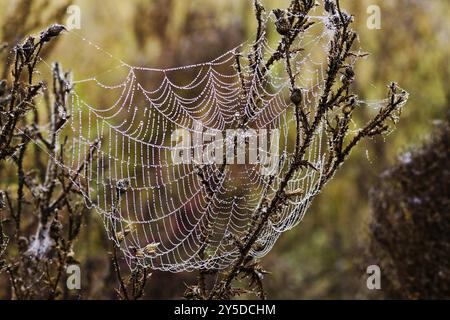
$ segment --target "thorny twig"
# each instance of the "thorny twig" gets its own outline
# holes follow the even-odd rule
[[[95,142],[86,158],[74,173],[64,170],[57,164],[63,164],[65,140],[60,146],[56,134],[64,125],[69,117],[66,107],[68,94],[71,90],[69,73],[63,73],[58,63],[53,66],[52,103],[47,93],[45,101],[48,106],[50,124],[48,134],[41,132],[37,115],[35,98],[42,92],[47,92],[47,85],[43,82],[35,83],[33,77],[35,73],[40,53],[44,45],[60,34],[65,28],[60,25],[53,25],[41,32],[38,38],[29,36],[25,42],[15,47],[11,86],[8,86],[6,79],[1,81],[0,100],[0,161],[11,158],[17,167],[18,183],[16,206],[8,191],[4,192],[9,213],[14,223],[14,241],[11,245],[17,246],[18,255],[7,257],[6,269],[9,276],[14,297],[21,299],[43,298],[54,299],[60,295],[64,271],[68,265],[79,263],[74,259],[73,244],[79,233],[84,209],[78,205],[79,201],[78,193],[81,186],[75,182],[87,163],[91,161],[97,146]],[[40,182],[34,172],[27,169],[25,161],[28,143],[33,140],[41,151],[49,157],[44,173]],[[22,223],[23,206],[33,205],[36,209],[36,236],[23,236]],[[35,113],[34,122],[30,126],[26,117],[29,112]],[[67,221],[67,236],[63,235],[62,231]],[[67,216],[60,213],[63,208],[67,208]],[[30,272],[34,277],[29,277]]]
[[[240,255],[230,268],[220,273],[220,280],[216,281],[212,289],[206,295],[205,278],[205,271],[200,271],[199,284],[188,288],[186,297],[192,299],[228,299],[249,291],[231,287],[233,282],[241,275],[245,278],[250,278],[249,288],[255,288],[259,298],[265,298],[262,280],[263,274],[262,269],[248,253],[255,246],[261,232],[270,218],[281,211],[288,197],[297,197],[303,194],[302,190],[288,191],[287,187],[289,182],[298,171],[305,167],[316,168],[304,158],[322,122],[327,124],[326,130],[330,133],[328,158],[318,188],[322,188],[331,178],[353,149],[363,138],[385,133],[389,127],[387,123],[405,102],[408,95],[395,84],[390,85],[388,102],[370,122],[366,124],[345,146],[346,139],[349,135],[349,124],[357,104],[355,95],[350,93],[350,86],[354,79],[353,67],[346,60],[361,57],[361,54],[350,51],[357,36],[350,28],[352,17],[342,10],[338,1],[326,1],[325,8],[334,24],[334,36],[330,44],[328,55],[328,67],[324,87],[317,105],[314,114],[307,113],[303,104],[302,89],[296,87],[296,79],[291,67],[291,45],[301,33],[306,31],[314,23],[308,20],[308,12],[316,5],[313,0],[292,0],[288,10],[273,10],[276,17],[276,28],[281,37],[277,50],[264,63],[260,55],[259,38],[262,32],[261,15],[264,10],[259,1],[255,1],[255,10],[258,23],[258,37],[248,58],[253,71],[260,76],[266,76],[271,67],[278,61],[284,59],[291,88],[291,100],[295,108],[296,128],[296,139],[294,156],[272,199],[265,198],[256,209],[254,223],[250,224],[247,234],[242,240],[235,240]],[[244,78],[241,72],[241,60],[236,56],[236,64],[243,88],[243,95],[247,95]],[[332,120],[328,118],[329,111],[340,107],[343,115]],[[246,126],[249,118],[244,115],[241,126]],[[243,96],[242,101],[246,101],[248,97]],[[343,75],[339,81],[339,74]],[[255,95],[254,100],[259,99]]]

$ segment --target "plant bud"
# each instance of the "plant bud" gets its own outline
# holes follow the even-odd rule
[[[296,88],[292,91],[291,96],[290,98],[292,102],[293,103],[296,105],[299,105],[302,101],[302,90],[297,88]]]

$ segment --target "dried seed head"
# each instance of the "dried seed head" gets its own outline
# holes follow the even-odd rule
[[[159,243],[158,243],[154,242],[156,243],[151,243],[147,245],[143,248],[139,249],[136,250],[136,257],[141,258],[145,258],[146,256],[153,255],[156,251],[156,250],[159,245]]]
[[[330,18],[331,23],[336,27],[339,27],[341,23],[341,21],[339,15],[335,14],[333,14]]]
[[[21,236],[18,240],[17,244],[20,252],[24,252],[28,250],[29,241],[28,240],[26,237]]]
[[[71,247],[68,252],[66,257],[66,261],[68,265],[70,265],[74,264],[79,265],[80,263],[75,258],[75,254],[72,247]]]
[[[117,181],[116,186],[116,187],[118,194],[123,194],[129,189],[130,185],[130,183],[128,179],[121,179]]]
[[[286,18],[286,12],[280,9],[273,10],[277,20],[275,23],[276,29],[279,34],[285,36],[283,35],[287,35],[289,32],[291,27],[289,22]]]
[[[61,119],[66,120],[67,118],[67,113],[65,108],[63,107],[65,106],[59,105],[57,109],[59,115]]]
[[[130,225],[121,231],[116,233],[116,237],[118,242],[122,242],[129,234],[135,230],[135,229],[134,225]]]
[[[302,102],[302,90],[298,88],[294,88],[296,89],[292,90],[291,96],[290,98],[293,104],[298,105]]]
[[[264,243],[260,242],[262,241],[259,241],[255,242],[255,243],[252,249],[255,251],[263,251],[265,247]]]
[[[228,231],[227,231],[224,236],[224,240],[226,244],[231,244],[233,239],[233,235]]]
[[[393,82],[388,86],[388,87],[391,93],[393,94],[397,94],[399,87],[397,83]]]
[[[0,97],[4,95],[6,91],[7,87],[7,83],[6,80],[1,80],[0,83]]]
[[[348,79],[353,79],[355,75],[353,68],[349,67],[348,66],[345,70],[345,74]]]
[[[356,99],[353,95],[349,100],[349,105],[354,106],[356,105]]]
[[[352,68],[351,67],[347,67],[344,71],[344,73],[341,79],[343,83],[343,84],[347,85],[351,84],[354,80],[355,76],[355,74]]]
[[[34,41],[35,41],[34,37],[30,36],[31,37],[28,37],[24,44],[23,44],[21,48],[23,52],[25,59],[25,60],[29,61],[35,49],[35,45]]]
[[[49,233],[51,238],[55,240],[59,239],[61,234],[62,226],[61,222],[58,220],[54,220],[51,224],[50,228],[50,232]]]
[[[276,29],[279,34],[284,36],[288,34],[290,30],[290,26],[287,20],[285,19],[280,19],[282,20],[278,20],[275,25],[276,25]]]
[[[336,10],[336,8],[335,3],[331,0],[325,0],[324,5],[324,7],[325,11],[331,14],[335,14]]]
[[[344,11],[343,10],[342,15],[343,19],[346,23],[353,22],[353,16],[352,16],[346,12]]]
[[[145,254],[150,255],[155,253],[157,248],[158,247],[160,243],[156,242],[155,243],[151,243],[145,246],[143,250]]]
[[[35,195],[38,198],[42,200],[45,199],[46,193],[48,192],[48,188],[42,185],[38,185],[32,189],[32,191]]]
[[[343,114],[347,116],[354,110],[357,104],[356,98],[353,96],[351,96],[348,100],[348,101],[347,105],[344,106],[342,110]]]
[[[348,115],[352,112],[353,108],[352,106],[348,105],[346,105],[343,109],[343,113],[346,115]]]
[[[142,249],[137,249],[135,255],[137,258],[144,258],[145,256],[145,255]]]
[[[299,189],[296,189],[292,191],[286,191],[285,195],[287,196],[285,197],[291,198],[289,197],[294,197],[303,196],[304,194],[304,190],[301,188],[297,188]]]
[[[120,232],[117,232],[116,234],[116,238],[119,243],[123,241],[125,238],[125,237],[124,233]]]
[[[274,9],[273,12],[277,20],[282,19],[284,17],[285,13],[283,10],[279,9]]]
[[[53,37],[57,37],[63,30],[65,30],[67,29],[63,26],[58,24],[54,24],[40,34],[40,41],[43,43],[50,41]]]

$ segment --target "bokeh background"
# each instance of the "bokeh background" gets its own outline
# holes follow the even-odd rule
[[[449,106],[450,56],[450,3],[446,0],[362,0],[358,1],[342,0],[342,7],[355,16],[354,28],[359,34],[362,48],[372,56],[358,64],[356,88],[359,95],[368,99],[384,97],[389,81],[396,81],[411,94],[398,128],[384,140],[371,140],[360,145],[336,176],[316,199],[299,226],[283,235],[262,264],[271,274],[264,279],[269,296],[276,299],[383,298],[382,291],[369,291],[366,286],[366,268],[369,263],[378,263],[368,248],[368,227],[371,215],[369,193],[382,172],[394,164],[402,153],[418,145],[432,131],[436,121],[444,118]],[[56,22],[65,23],[67,18],[67,7],[73,3],[81,8],[81,29],[74,31],[81,37],[85,37],[130,64],[158,67],[182,66],[212,59],[254,35],[256,24],[251,0],[160,0],[100,1],[0,0],[0,42],[13,43]],[[77,242],[77,258],[82,264],[84,293],[89,298],[115,298],[113,289],[117,284],[111,276],[111,263],[107,253],[111,249],[99,217],[94,213],[87,215],[81,238]],[[61,61],[64,67],[79,70],[78,77],[92,76],[109,66],[103,55],[89,47],[78,37],[69,35],[61,37],[43,52],[44,61]],[[180,298],[185,290],[184,283],[191,283],[196,277],[191,273],[172,274],[155,272],[150,280],[145,298]],[[381,30],[371,30],[366,26],[368,5],[378,5],[381,9]],[[0,177],[0,185],[14,191],[15,173],[7,173],[3,170]],[[262,0],[267,10],[286,6],[288,1]],[[6,295],[5,287],[0,286],[0,298]],[[94,95],[89,100],[101,101],[102,97]]]

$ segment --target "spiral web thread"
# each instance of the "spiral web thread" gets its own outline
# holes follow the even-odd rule
[[[285,71],[285,62],[281,60],[273,65],[264,77],[252,71],[254,66],[245,60],[255,44],[248,41],[207,63],[168,69],[137,67],[122,63],[117,67],[127,74],[120,84],[106,85],[94,77],[73,82],[75,87],[70,96],[67,125],[58,133],[60,141],[68,137],[67,152],[71,158],[63,164],[72,174],[81,165],[94,144],[98,143],[91,162],[87,163],[75,181],[82,189],[88,206],[95,208],[102,218],[109,237],[121,249],[130,268],[140,266],[172,272],[226,268],[240,256],[235,239],[242,239],[255,219],[254,215],[264,198],[272,199],[288,167],[294,151],[296,125],[293,106],[289,99],[290,84]],[[273,175],[262,175],[258,164],[230,164],[223,167],[219,164],[198,165],[194,163],[174,164],[171,153],[178,150],[171,141],[171,133],[180,127],[195,135],[207,130],[223,133],[225,129],[237,129],[242,118],[247,116],[249,129],[280,130],[278,169]],[[314,197],[320,191],[319,183],[328,151],[326,124],[321,122],[305,157],[312,165],[299,170],[289,182],[287,191],[304,190],[301,196],[289,198],[282,210],[269,220],[249,254],[257,258],[267,255],[280,235],[300,222]],[[309,17],[316,24],[305,33],[301,33],[293,47],[304,48],[291,58],[293,72],[296,76],[296,86],[303,89],[303,105],[313,115],[324,86],[327,48],[334,32],[327,14]],[[80,92],[88,92],[93,87],[100,89],[105,96],[116,98],[112,105],[95,106],[88,103]],[[269,46],[269,30],[264,30],[258,41],[259,55],[266,60],[276,51]],[[358,101],[359,105],[378,109],[386,101]],[[214,142],[199,143],[188,148],[192,152],[205,149]],[[241,74],[236,69],[236,57],[241,55]],[[262,156],[266,149],[258,143],[258,150]],[[266,25],[274,25],[269,14]]]

